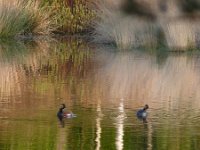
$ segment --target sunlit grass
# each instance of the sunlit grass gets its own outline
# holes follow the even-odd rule
[[[123,10],[122,0],[99,0],[95,3],[95,7],[97,14],[97,19],[93,21],[94,29],[94,33],[93,37],[95,42],[103,44],[108,44],[115,45],[119,49],[130,49],[135,48],[142,47],[149,48],[147,49],[153,48],[157,49],[160,45],[164,45],[169,51],[185,51],[190,49],[199,48],[199,21],[195,18],[199,17],[197,12],[192,13],[194,17],[186,15],[185,10],[181,9],[181,5],[174,2],[167,2],[163,5],[172,9],[166,9],[164,14],[160,8],[160,6],[156,3],[154,7],[153,2],[148,2],[153,8],[148,10],[148,13],[142,13],[147,11],[141,9],[144,9],[146,3],[142,1],[140,3],[138,0],[138,6],[141,11],[135,10],[133,5],[132,12],[128,13]],[[152,12],[154,19],[150,17]],[[160,38],[160,33],[162,33],[162,38]]]
[[[79,33],[88,30],[90,22],[95,16],[94,11],[88,8],[88,3],[80,0],[73,0],[73,6],[71,6],[65,1],[52,1],[38,0],[34,1],[30,0],[24,1],[26,0],[15,0],[17,1],[12,0],[8,2],[4,1],[5,0],[0,0],[0,37],[12,37],[18,35],[39,35],[37,34],[44,35],[48,35],[54,33]]]
[[[79,0],[73,0],[73,5],[71,6],[68,4],[66,0],[62,1],[55,1],[50,4],[51,9],[54,13],[56,17],[56,22],[59,26],[59,29],[56,31],[63,33],[78,33],[83,32],[88,29],[89,26],[91,21],[95,16],[95,12],[93,10],[89,9],[88,4],[87,2]]]
[[[50,34],[56,27],[54,23],[54,19],[51,15],[51,12],[46,10],[44,12],[44,8],[40,8],[40,4],[36,2],[29,1],[27,2],[18,0],[16,1],[13,0],[6,2],[4,0],[0,0],[0,37],[12,37],[17,35],[32,34]]]
[[[96,9],[98,18],[94,22],[93,21],[95,30],[94,33],[94,41],[98,43],[105,43],[112,44],[116,45],[119,49],[130,49],[134,47],[142,46],[151,44],[155,42],[156,42],[156,26],[152,22],[148,22],[145,20],[143,20],[138,17],[134,17],[128,16],[122,12],[119,8],[117,8],[119,4],[112,6],[112,4],[106,1],[100,1],[97,3],[98,7]]]

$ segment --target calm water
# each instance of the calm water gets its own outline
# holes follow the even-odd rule
[[[51,40],[42,40],[34,42],[23,42],[7,41],[0,44],[0,150],[123,150],[200,150],[200,52],[178,53],[164,53],[152,51],[146,51],[135,50],[131,52],[118,52],[107,47],[99,48],[90,45],[79,39],[67,39],[60,42]],[[65,128],[60,128],[56,115],[58,108],[61,103],[65,103],[68,109],[78,115],[76,118],[65,120]],[[148,123],[144,124],[135,117],[136,111],[146,103],[150,105]]]

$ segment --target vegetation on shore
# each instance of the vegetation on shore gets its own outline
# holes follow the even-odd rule
[[[62,1],[56,0],[49,5],[51,12],[52,10],[54,14],[56,19],[56,24],[59,26],[57,30],[56,31],[60,33],[66,33],[71,34],[83,32],[87,31],[91,21],[95,16],[95,12],[92,10],[88,8],[88,2],[84,0],[66,0]]]
[[[200,38],[199,34],[199,21],[195,20],[188,16],[188,12],[184,9],[180,9],[174,2],[174,8],[176,11],[172,13],[164,8],[167,7],[171,8],[172,3],[163,3],[163,8],[161,9],[154,7],[158,4],[149,2],[153,9],[146,10],[144,6],[145,3],[141,2],[123,4],[121,0],[75,0],[11,0],[7,2],[4,0],[0,0],[0,38],[17,37],[15,36],[21,35],[25,37],[35,35],[50,35],[54,34],[65,35],[71,35],[79,33],[92,33],[93,42],[104,44],[110,44],[115,46],[119,49],[129,49],[141,47],[146,49],[146,47],[156,49],[161,45],[165,45],[168,49],[177,51],[178,50],[186,50],[199,47],[199,42]],[[125,4],[132,7],[130,12],[126,10]],[[136,4],[141,10],[135,9]],[[162,34],[162,38],[160,38],[160,34]],[[192,16],[195,16],[194,11]],[[191,2],[186,5],[189,6]],[[178,16],[180,13],[182,17]],[[167,11],[164,13],[161,11]]]
[[[12,37],[17,35],[32,34],[40,34],[45,35],[49,34],[54,30],[56,29],[56,26],[54,22],[54,18],[52,17],[51,16],[51,12],[41,7],[40,8],[40,3],[35,1],[26,1],[28,2],[17,0],[18,1],[12,0],[6,3],[4,0],[0,0],[0,37]]]
[[[27,0],[29,1],[21,0],[12,0],[8,2],[4,0],[0,0],[0,37],[14,37],[18,35],[49,35],[55,33],[78,33],[82,32],[86,30],[90,21],[94,16],[94,12],[87,7],[87,3],[85,1],[77,0],[70,0],[71,4],[68,0],[63,1],[59,0]]]

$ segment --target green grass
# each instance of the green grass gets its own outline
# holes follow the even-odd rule
[[[45,9],[40,7],[40,3],[30,1],[26,2],[25,2],[18,0],[16,1],[12,0],[8,2],[4,2],[3,0],[0,0],[0,37],[13,37],[18,35],[35,34],[40,34],[44,35],[51,34],[52,31],[56,29],[56,25],[54,24],[54,20],[52,16],[51,15],[50,11],[44,10]]]
[[[95,15],[95,13],[87,7],[87,3],[79,0],[74,0],[74,3],[73,7],[69,6],[65,1],[52,0],[54,1],[44,0],[27,0],[29,1],[21,0],[12,0],[6,3],[4,0],[0,0],[0,38],[10,37],[14,37],[18,35],[49,35],[53,33],[73,33],[82,32],[88,29],[90,21]]]

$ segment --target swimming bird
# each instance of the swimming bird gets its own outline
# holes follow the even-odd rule
[[[64,119],[63,121],[64,115],[64,109],[66,108],[65,104],[61,104],[61,106],[58,111],[57,114],[57,116],[59,120],[62,127],[64,127]]]
[[[141,120],[143,120],[143,122],[147,122],[146,117],[147,119],[147,109],[150,107],[146,104],[143,109],[138,110],[137,113],[137,118]]]

